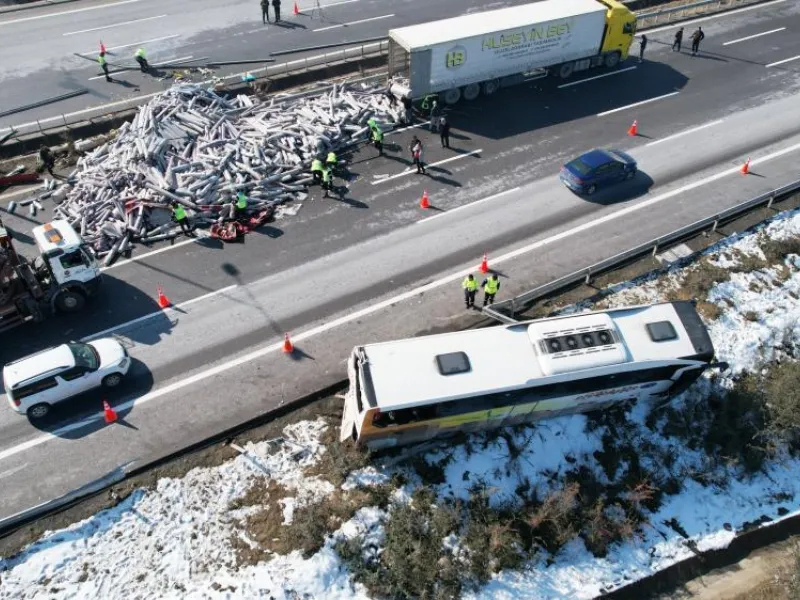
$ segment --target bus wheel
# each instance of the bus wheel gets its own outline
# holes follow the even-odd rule
[[[443,99],[446,104],[451,105],[456,104],[460,100],[461,96],[461,90],[458,88],[453,88],[444,92]]]
[[[612,52],[605,55],[604,59],[604,63],[605,67],[610,68],[614,68],[619,64],[620,60],[620,52]]]
[[[559,68],[558,74],[561,79],[568,79],[572,74],[574,70],[574,64],[571,62],[562,64]]]
[[[476,83],[472,83],[464,87],[463,94],[464,99],[470,101],[475,100],[480,94],[480,85]]]
[[[494,79],[484,82],[483,87],[483,91],[484,95],[490,95],[494,93],[499,89],[500,85],[498,79]]]

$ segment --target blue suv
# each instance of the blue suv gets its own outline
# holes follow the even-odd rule
[[[615,149],[594,149],[584,154],[564,165],[559,174],[559,178],[565,185],[576,193],[590,195],[594,193],[598,187],[604,186],[615,182],[632,179],[636,175],[637,165],[635,159],[626,153]]]

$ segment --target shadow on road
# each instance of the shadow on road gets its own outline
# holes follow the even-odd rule
[[[82,312],[71,314],[56,314],[43,323],[28,323],[4,333],[3,342],[0,346],[0,364],[5,364],[46,348],[59,345],[66,342],[83,338],[148,315],[152,316],[122,330],[110,331],[107,335],[124,332],[125,337],[138,344],[154,345],[173,328],[177,321],[171,320],[177,316],[161,311],[156,302],[156,289],[143,290],[106,273],[97,295],[89,299]]]
[[[593,81],[591,94],[583,86],[577,85],[559,89],[559,85],[572,83],[588,78],[613,72],[601,69],[563,80],[553,76],[501,89],[491,96],[481,96],[471,102],[462,100],[458,104],[446,108],[448,118],[454,130],[450,138],[458,139],[457,134],[472,134],[489,139],[499,139],[519,135],[556,124],[575,120],[652,98],[682,89],[689,82],[686,76],[664,63],[646,63],[642,65],[630,60],[622,64],[621,68],[637,66],[635,71]],[[621,83],[623,77],[634,80]]]
[[[629,181],[610,184],[606,187],[598,187],[597,191],[592,195],[582,194],[575,194],[588,202],[605,206],[627,201],[647,194],[654,183],[653,179],[648,175],[642,171],[638,171],[635,177]]]
[[[133,359],[130,370],[120,386],[110,390],[97,388],[52,406],[51,410],[47,417],[40,421],[29,420],[32,426],[63,439],[80,439],[106,427],[121,426],[136,429],[136,427],[126,422],[126,417],[132,412],[132,407],[121,408],[125,401],[145,395],[153,388],[154,378],[148,367],[139,360]],[[107,424],[103,417],[103,401],[107,401],[117,413],[117,423]]]

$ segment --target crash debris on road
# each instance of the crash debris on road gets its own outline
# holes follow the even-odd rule
[[[374,85],[344,83],[318,95],[300,97],[276,96],[264,101],[242,94],[231,99],[196,84],[177,84],[141,107],[133,120],[119,128],[115,139],[94,149],[79,160],[66,185],[44,191],[56,202],[55,216],[68,220],[108,265],[137,242],[155,242],[177,236],[181,231],[168,217],[171,204],[182,204],[194,226],[211,226],[220,219],[222,206],[235,203],[239,193],[248,197],[242,230],[270,219],[276,206],[291,200],[302,200],[312,179],[308,170],[312,159],[320,153],[340,149],[366,139],[369,131],[367,120],[374,119],[388,129],[399,120],[399,113],[389,105],[389,100]]]

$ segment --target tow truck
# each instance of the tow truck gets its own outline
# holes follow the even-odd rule
[[[98,263],[92,251],[66,220],[56,220],[34,228],[32,232],[39,254],[34,260],[30,261],[16,251],[11,234],[0,219],[0,333],[29,322],[38,323],[57,313],[70,313],[82,310],[88,299],[97,293],[102,277]]]

